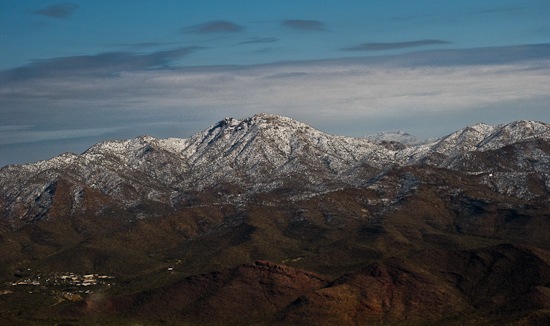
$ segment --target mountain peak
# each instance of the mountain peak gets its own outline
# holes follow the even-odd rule
[[[306,126],[305,124],[291,118],[279,115],[267,113],[260,113],[248,118],[243,120],[243,121],[248,123],[252,125],[273,126],[280,126],[284,125],[291,126]]]
[[[482,123],[474,124],[459,130],[437,141],[433,148],[434,151],[452,156],[470,151],[496,149],[517,142],[534,138],[550,139],[550,126],[546,123],[524,120],[519,120],[506,124],[493,126]]]
[[[14,166],[0,169],[0,190],[10,202],[24,192],[28,194],[26,204],[38,207],[35,201],[60,176],[74,183],[74,196],[82,187],[89,187],[130,206],[144,199],[162,202],[172,202],[175,189],[190,189],[197,191],[222,184],[233,184],[248,190],[241,198],[287,185],[314,193],[342,185],[353,186],[363,185],[376,175],[397,166],[412,166],[418,163],[459,170],[468,163],[469,171],[488,171],[496,165],[490,162],[475,166],[469,163],[470,157],[483,157],[496,154],[472,156],[469,152],[481,152],[535,139],[545,146],[550,138],[550,126],[544,123],[521,121],[505,125],[493,126],[478,124],[465,128],[434,142],[416,146],[398,146],[392,143],[374,142],[368,138],[355,138],[330,135],[290,118],[263,113],[244,119],[226,118],[207,129],[188,138],[157,139],[149,136],[143,136],[132,139],[107,141],[93,146],[81,155],[65,154],[49,160],[23,166]],[[538,171],[547,170],[548,154],[542,147],[540,150],[518,151],[517,155],[524,155],[514,161],[508,158],[506,164],[515,164],[523,169]],[[16,217],[22,214],[16,209],[9,209]],[[397,132],[392,134],[401,138],[409,135]],[[507,189],[509,183],[499,186]]]
[[[549,132],[550,128],[548,124],[541,122],[529,120],[519,120],[507,124],[501,125],[502,129],[510,131],[513,130],[521,130],[524,136],[529,135],[530,136],[544,134]]]
[[[383,142],[398,142],[407,145],[415,145],[423,143],[425,141],[417,139],[415,136],[403,131],[398,130],[398,131],[383,132],[370,136],[365,137],[374,141]]]
[[[253,133],[256,135],[263,130],[269,130],[273,132],[278,131],[276,130],[283,131],[289,129],[308,129],[312,128],[303,123],[290,118],[274,114],[265,113],[261,113],[241,120],[231,117],[227,117],[212,126],[206,130],[195,135],[193,138],[200,137],[209,142],[215,139],[222,137],[224,138],[230,135],[240,134],[238,135]]]
[[[491,130],[493,127],[493,126],[486,124],[482,122],[479,122],[466,127],[462,130],[473,131],[475,131],[481,133],[483,133],[487,131],[487,130]]]
[[[290,119],[290,118],[275,114],[267,113],[258,113],[260,114],[256,114],[250,118],[255,119],[260,119],[273,120],[277,120],[282,119],[282,120],[286,119]]]
[[[266,171],[273,169],[290,169],[296,165],[307,164],[319,165],[325,168],[341,161],[356,160],[353,153],[360,147],[368,146],[365,140],[359,144],[346,137],[331,136],[290,118],[268,113],[262,113],[240,120],[227,117],[203,132],[194,135],[190,141],[190,146],[186,149],[184,154],[193,166],[205,165],[209,162],[207,169],[213,174],[224,172],[228,173],[235,166],[244,166],[248,172],[259,170]]]

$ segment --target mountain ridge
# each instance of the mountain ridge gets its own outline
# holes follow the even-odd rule
[[[74,199],[85,188],[94,189],[123,203],[127,208],[137,204],[144,199],[174,206],[183,200],[181,193],[232,184],[241,190],[233,189],[233,199],[241,201],[254,195],[291,187],[299,189],[299,196],[313,194],[343,187],[356,187],[375,182],[377,176],[392,168],[424,164],[473,173],[499,173],[500,185],[493,187],[507,193],[535,197],[541,195],[529,189],[528,180],[534,172],[547,192],[550,186],[548,178],[550,125],[540,122],[522,120],[497,126],[478,124],[464,128],[427,144],[411,145],[369,139],[330,135],[290,118],[264,113],[240,120],[227,118],[188,138],[159,139],[149,136],[119,141],[107,141],[94,145],[80,155],[66,153],[49,160],[23,165],[12,165],[0,169],[0,195],[6,204],[1,215],[14,217],[30,206],[27,212],[47,211],[51,203],[53,185],[61,178],[71,183]],[[523,180],[520,189],[513,190],[514,178]],[[500,155],[500,160],[486,160],[487,155]],[[506,150],[510,156],[507,160],[499,153]],[[493,180],[487,179],[486,184],[495,184]],[[472,164],[481,160],[483,164]]]
[[[80,155],[63,154],[45,162],[0,168],[0,319],[15,325],[88,324],[116,325],[149,324],[235,324],[282,325],[365,324],[528,325],[546,324],[549,319],[550,249],[550,157],[549,124],[524,120],[497,126],[473,125],[426,144],[408,145],[389,140],[352,138],[327,134],[289,118],[263,114],[241,120],[226,118],[187,139],[158,139],[148,136],[96,144]]]
[[[338,139],[357,140],[372,145],[386,141],[399,141],[386,139],[377,139],[376,136],[356,137],[333,135],[325,133],[293,119],[273,114],[262,113],[241,120],[230,118],[223,119],[203,131],[196,133],[188,138],[157,138],[147,135],[125,140],[109,140],[95,144],[81,154],[65,153],[48,160],[44,160],[33,163],[10,165],[0,168],[2,169],[12,166],[39,166],[52,161],[66,161],[71,158],[89,155],[106,150],[114,152],[120,155],[127,155],[138,150],[143,150],[145,146],[155,144],[176,154],[186,153],[182,157],[188,158],[198,151],[205,142],[209,144],[229,134],[252,128],[259,129],[263,127],[269,130],[281,127],[290,127],[301,130],[314,130],[315,134]],[[546,140],[550,139],[550,131],[547,123],[529,120],[518,120],[510,123],[491,126],[483,123],[476,123],[425,144],[415,144],[407,147],[430,147],[432,151],[443,153],[449,152],[449,147],[468,141],[474,143],[461,149],[468,151],[476,149],[486,149],[502,147],[507,144],[536,137],[542,138]],[[381,137],[385,135],[410,135],[402,132],[380,133]],[[522,133],[517,131],[522,129],[527,132]],[[277,137],[281,134],[272,134]]]

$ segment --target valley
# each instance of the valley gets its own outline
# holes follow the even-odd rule
[[[359,324],[390,325],[540,325],[550,321],[550,125],[541,122],[519,121],[497,126],[473,125],[431,142],[400,143],[393,135],[391,140],[333,136],[286,117],[261,114],[241,120],[227,118],[188,139],[157,139],[147,136],[98,144],[81,154],[64,154],[50,160],[24,165],[6,166],[0,170],[0,319],[11,325],[131,325],[139,322],[145,325],[354,325]]]

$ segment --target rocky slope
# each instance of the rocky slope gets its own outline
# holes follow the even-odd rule
[[[476,124],[429,143],[410,145],[387,139],[350,138],[326,134],[289,118],[262,114],[242,120],[226,119],[187,139],[157,139],[149,137],[99,143],[80,155],[64,154],[48,161],[0,168],[0,320],[15,325],[88,324],[116,325],[157,324],[354,325],[358,324],[537,325],[549,321],[550,247],[550,125],[541,122],[521,121],[495,126]],[[85,288],[50,280],[52,275],[97,275],[114,277]]]
[[[550,127],[544,123],[529,121],[520,121],[500,126],[474,125],[427,144],[412,146],[390,141],[374,141],[367,138],[353,138],[329,135],[289,118],[267,114],[260,114],[243,120],[228,118],[187,139],[157,139],[148,136],[122,141],[109,141],[95,145],[81,155],[64,154],[50,160],[21,166],[8,166],[0,169],[0,217],[15,224],[46,218],[55,200],[56,191],[62,180],[71,197],[71,210],[76,212],[88,209],[82,205],[88,193],[99,193],[119,203],[123,209],[154,203],[175,207],[188,202],[187,193],[216,188],[219,195],[218,202],[234,202],[244,200],[252,195],[288,188],[292,188],[288,195],[306,196],[343,187],[369,185],[392,167],[423,164],[487,176],[484,182],[498,192],[530,198],[540,197],[550,190],[550,147]]]

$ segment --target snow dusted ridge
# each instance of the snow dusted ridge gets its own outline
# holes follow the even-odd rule
[[[439,140],[432,148],[435,151],[449,155],[455,155],[470,151],[482,151],[501,148],[507,145],[522,141],[538,138],[546,140],[550,139],[550,130],[548,124],[531,121],[518,121],[503,125],[492,126],[484,124],[477,124],[467,127]]]
[[[491,126],[483,124],[472,125],[432,142],[416,145],[406,134],[395,134],[391,137],[355,138],[331,135],[289,118],[270,114],[260,114],[241,120],[227,118],[186,139],[158,139],[148,136],[120,141],[108,141],[94,145],[81,155],[63,154],[50,160],[18,166],[14,165],[0,169],[0,202],[5,204],[0,216],[27,217],[44,215],[49,209],[55,195],[58,183],[62,180],[69,185],[74,206],[76,210],[83,192],[92,190],[112,198],[127,207],[132,207],[145,200],[171,205],[181,199],[182,193],[231,184],[239,188],[244,195],[291,187],[305,193],[316,193],[347,186],[364,186],[376,183],[376,177],[395,167],[418,165],[429,165],[474,174],[489,173],[502,176],[497,180],[485,180],[495,191],[512,195],[535,196],[527,190],[530,174],[536,173],[548,193],[550,189],[550,126],[546,123],[530,121],[518,121],[503,125]],[[407,140],[401,144],[396,139]]]
[[[384,132],[374,135],[367,136],[366,138],[370,139],[376,142],[384,142],[382,141],[391,142],[397,142],[406,145],[413,145],[411,146],[427,143],[430,141],[426,140],[421,140],[410,134],[402,131],[392,131],[388,132]]]

